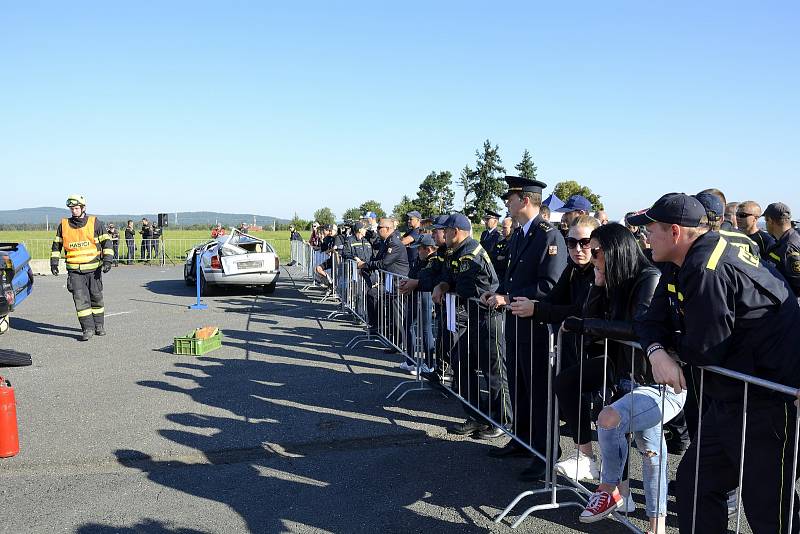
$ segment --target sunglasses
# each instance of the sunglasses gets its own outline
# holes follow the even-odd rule
[[[757,216],[756,215],[743,212],[738,212],[734,215],[738,218],[746,218],[751,216],[757,218]]]
[[[601,247],[597,247],[592,249],[591,250],[591,254],[593,259],[597,259],[598,258],[600,253],[603,249]]]
[[[566,239],[566,244],[569,249],[576,249],[579,245],[581,249],[588,249],[590,246],[590,238],[576,239],[570,237]]]
[[[391,227],[383,226],[377,226],[377,229],[387,229]]]

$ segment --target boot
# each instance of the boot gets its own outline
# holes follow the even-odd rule
[[[84,330],[80,339],[82,341],[88,341],[92,336],[93,338],[94,332],[91,330]]]
[[[95,329],[94,333],[98,336],[105,336],[106,332],[103,324],[99,324],[95,323]]]

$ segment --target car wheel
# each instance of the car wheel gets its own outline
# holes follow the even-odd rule
[[[5,316],[0,317],[0,335],[4,334],[9,329],[10,325],[9,321],[9,317],[7,315]]]
[[[273,294],[276,288],[276,283],[274,282],[270,284],[268,284],[263,286],[263,292],[266,294]]]

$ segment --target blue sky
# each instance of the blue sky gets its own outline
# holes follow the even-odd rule
[[[800,195],[796,186],[799,164],[800,3],[792,2],[578,2],[572,3],[402,2],[302,2],[230,1],[42,2],[3,2],[0,12],[0,167],[5,209],[62,204],[68,192],[84,192],[94,213],[213,210],[310,217],[315,209],[328,205],[337,214],[374,197],[389,211],[404,193],[412,196],[427,172],[474,166],[474,152],[487,138],[499,145],[505,167],[511,171],[525,148],[531,151],[545,183],[575,178],[601,195],[613,219],[648,205],[664,192],[720,187],[731,200],[785,201],[800,215]]]

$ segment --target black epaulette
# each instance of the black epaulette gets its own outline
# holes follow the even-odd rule
[[[546,221],[543,221],[539,223],[540,228],[547,232],[554,230],[555,228],[552,224]]]

